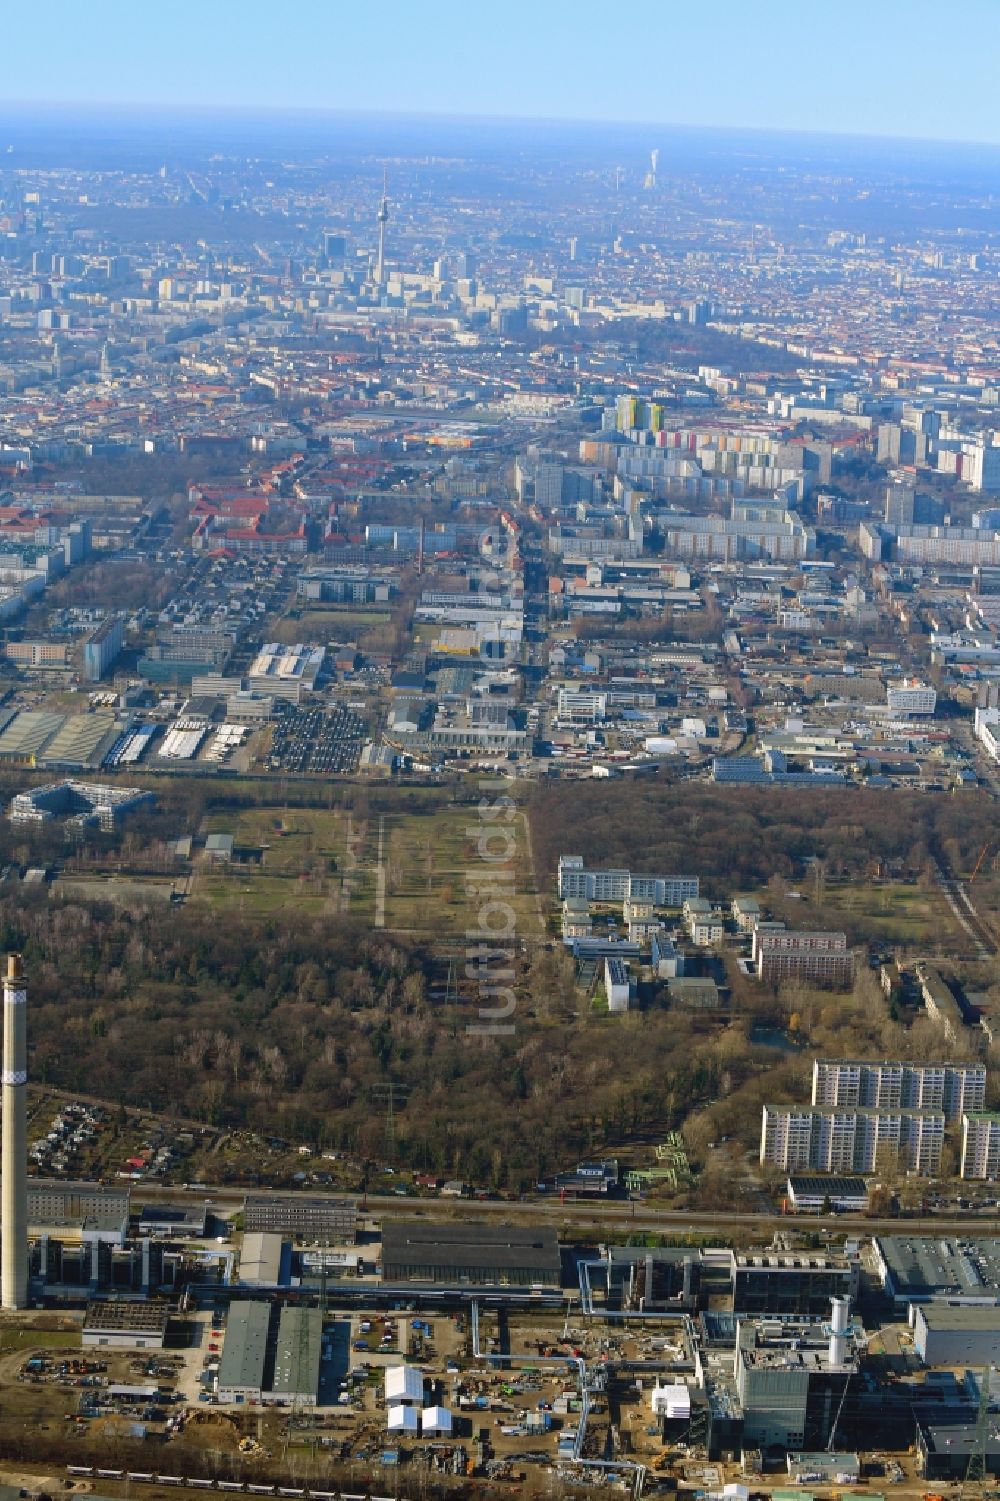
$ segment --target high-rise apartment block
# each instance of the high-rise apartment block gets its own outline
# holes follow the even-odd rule
[[[813,1062],[812,1106],[842,1109],[854,1107],[882,1111],[917,1110],[941,1111],[950,1123],[971,1112],[981,1111],[985,1102],[986,1072],[983,1064],[915,1063],[897,1061],[817,1060]]]
[[[777,1166],[791,1172],[809,1170],[833,1173],[869,1172],[895,1165],[904,1171],[928,1176],[939,1171],[946,1119],[942,1111],[847,1109],[828,1107],[763,1106],[760,1152],[760,1164]]]
[[[960,1174],[962,1178],[989,1180],[1000,1178],[1000,1114],[981,1111],[972,1111],[964,1116],[963,1120]]]
[[[120,655],[124,644],[124,625],[120,616],[112,614],[106,617],[87,639],[84,646],[83,675],[86,681],[97,682],[102,679]]]

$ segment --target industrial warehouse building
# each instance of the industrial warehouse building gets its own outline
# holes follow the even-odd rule
[[[83,1349],[94,1348],[159,1349],[163,1347],[170,1311],[165,1303],[117,1300],[88,1303],[82,1335]]]
[[[314,1405],[318,1402],[322,1345],[322,1312],[317,1308],[284,1307],[280,1310],[265,1301],[236,1301],[231,1304],[217,1383],[218,1397],[224,1403],[248,1401],[274,1405]]]
[[[988,1367],[996,1363],[997,1350],[1000,1345],[1000,1307],[962,1304],[936,1300],[929,1303],[917,1305],[914,1311],[913,1331],[915,1352],[927,1365],[956,1367],[963,1366]]]
[[[281,1309],[275,1353],[273,1379],[270,1389],[263,1392],[262,1399],[265,1403],[288,1405],[314,1405],[318,1402],[322,1337],[322,1312],[317,1308],[289,1307]]]
[[[240,1257],[239,1280],[244,1285],[276,1287],[289,1280],[285,1273],[290,1271],[290,1254],[286,1254],[286,1245],[281,1236],[267,1233],[253,1232],[244,1235]]]
[[[332,1244],[353,1244],[356,1238],[357,1218],[356,1200],[347,1198],[264,1195],[248,1194],[245,1201],[244,1220],[246,1232],[276,1234],[314,1243],[326,1241]]]
[[[1000,1301],[1000,1239],[990,1237],[961,1239],[953,1236],[877,1236],[872,1241],[875,1263],[884,1289],[900,1311],[913,1303],[927,1303],[934,1299],[944,1299],[953,1304],[988,1305]]]
[[[440,1282],[530,1286],[559,1286],[561,1278],[561,1258],[556,1234],[552,1229],[472,1224],[388,1222],[383,1226],[382,1275],[385,1282],[416,1280]]]
[[[235,1301],[230,1307],[218,1379],[218,1396],[223,1403],[245,1400],[260,1401],[263,1389],[271,1309],[266,1303]]]

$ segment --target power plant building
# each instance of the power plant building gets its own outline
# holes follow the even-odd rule
[[[776,1445],[789,1450],[832,1448],[839,1416],[847,1390],[857,1384],[859,1364],[846,1298],[833,1300],[832,1317],[827,1325],[780,1323],[773,1320],[739,1320],[736,1353],[736,1389],[743,1412],[743,1445],[763,1449]]]
[[[130,1213],[130,1195],[128,1189],[109,1188],[94,1184],[75,1184],[32,1179],[27,1186],[27,1213],[30,1232],[36,1238],[49,1237],[68,1243],[103,1243],[117,1247],[125,1245]]]
[[[561,1278],[561,1258],[555,1231],[544,1227],[535,1228],[467,1223],[463,1224],[388,1222],[383,1225],[382,1260],[383,1283],[415,1280],[448,1284],[476,1284],[526,1286],[559,1286]]]
[[[778,1314],[820,1318],[828,1315],[833,1297],[851,1299],[856,1295],[858,1286],[858,1264],[842,1257],[816,1253],[800,1252],[788,1253],[767,1251],[755,1252],[731,1251],[732,1267],[733,1312],[740,1315],[759,1315]]]

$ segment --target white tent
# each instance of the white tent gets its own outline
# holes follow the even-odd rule
[[[450,1411],[442,1406],[435,1405],[424,1409],[422,1416],[422,1432],[425,1437],[432,1435],[441,1436],[450,1436],[452,1432],[452,1415]]]
[[[419,1415],[415,1408],[396,1405],[388,1408],[387,1419],[387,1428],[390,1435],[399,1433],[417,1436],[419,1429]]]
[[[424,1380],[422,1372],[414,1366],[396,1365],[385,1369],[385,1399],[387,1407],[397,1404],[414,1405],[423,1405],[424,1395]]]

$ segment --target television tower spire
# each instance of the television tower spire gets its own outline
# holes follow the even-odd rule
[[[385,257],[385,235],[386,225],[389,219],[389,206],[387,192],[387,168],[384,172],[383,194],[377,214],[378,230],[378,251],[375,272],[375,283],[380,290],[384,288],[386,276]]]

